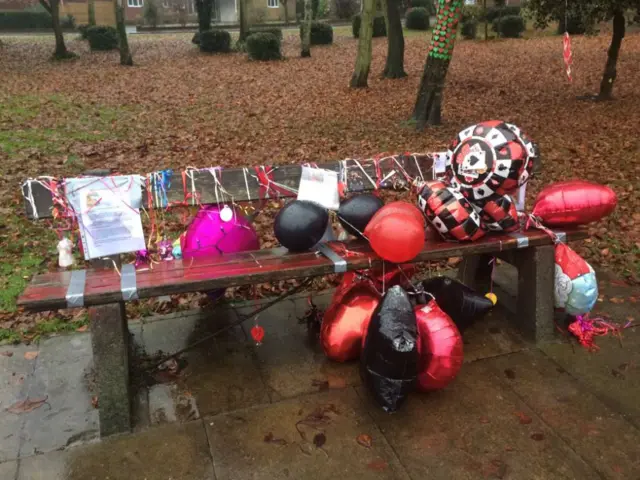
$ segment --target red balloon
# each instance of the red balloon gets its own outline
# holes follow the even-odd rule
[[[367,226],[364,232],[372,248],[380,257],[391,262],[398,263],[409,262],[415,258],[425,245],[425,227],[422,213],[411,205],[404,206],[405,202],[393,202],[392,204],[386,205],[376,213]]]
[[[546,226],[577,226],[597,221],[608,215],[614,210],[617,203],[617,198],[615,192],[607,186],[580,180],[574,180],[551,184],[543,189],[536,198],[532,214],[541,219]]]
[[[424,392],[441,389],[447,386],[457,375],[463,363],[463,340],[453,320],[444,312],[440,308],[435,301],[431,300],[427,305],[420,305],[415,308],[419,338],[418,349],[420,357],[418,366],[417,389]]]
[[[320,338],[324,352],[330,359],[341,362],[357,359],[361,350],[363,332],[365,332],[372,315],[380,300],[380,296],[369,283],[360,282],[353,284],[349,289],[343,289],[337,299],[335,294],[331,304],[326,311],[323,318],[321,327]]]
[[[382,207],[372,218],[378,217],[380,219],[390,214],[397,213],[405,213],[409,214],[415,218],[415,219],[424,223],[424,215],[417,206],[411,203],[406,202],[402,201],[396,201],[387,204]]]

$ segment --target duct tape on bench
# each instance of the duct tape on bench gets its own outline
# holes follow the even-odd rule
[[[517,243],[517,247],[518,249],[523,248],[525,248],[529,246],[529,240],[528,236],[521,233],[515,232],[509,234],[509,236],[516,239]]]
[[[134,264],[127,264],[122,267],[121,274],[121,289],[123,301],[137,300],[140,297],[138,297],[136,281],[136,272]]]
[[[559,242],[566,243],[567,239],[567,237],[566,232],[558,231],[554,231],[554,233],[556,236],[557,242]]]
[[[86,279],[86,270],[71,270],[71,276],[65,297],[68,308],[84,307],[84,295]]]
[[[336,253],[332,248],[325,244],[322,244],[317,247],[319,253],[323,255],[333,262],[334,266],[334,273],[343,273],[347,271],[347,264],[346,260]]]

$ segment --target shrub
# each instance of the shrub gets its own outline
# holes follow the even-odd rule
[[[525,23],[523,18],[518,15],[507,15],[509,16],[500,17],[495,20],[493,24],[493,30],[499,34],[499,36],[507,38],[519,38],[525,30]]]
[[[425,8],[429,16],[433,16],[437,14],[437,8],[432,0],[410,0],[410,8]]]
[[[331,44],[333,41],[333,31],[332,26],[328,24],[323,22],[317,22],[313,21],[311,28],[311,45],[318,45]],[[300,27],[300,36],[302,40],[304,34],[305,24],[303,23]]]
[[[426,8],[420,7],[416,7],[408,10],[406,16],[405,24],[407,29],[412,30],[429,30],[429,15]]]
[[[92,26],[87,31],[87,37],[91,50],[110,50],[118,48],[117,34],[115,28],[110,26]]]
[[[259,32],[248,36],[246,42],[246,49],[250,58],[254,60],[268,61],[269,60],[278,60],[282,58],[281,51],[281,42],[274,34],[266,32]]]
[[[52,28],[52,22],[51,15],[47,12],[12,11],[8,11],[4,12],[0,11],[0,30],[42,29],[48,29]]]
[[[496,19],[501,17],[517,15],[518,17],[521,13],[521,6],[504,6],[500,7],[492,7],[487,9],[486,16],[486,22],[493,23]]]
[[[230,52],[231,37],[229,32],[224,30],[206,30],[200,36],[200,41],[199,45],[201,51],[210,53],[213,52]]]
[[[358,3],[354,0],[335,0],[335,10],[336,16],[340,19],[349,19],[353,17],[357,13],[359,8]]]
[[[386,25],[385,20],[383,15],[377,15],[374,17],[373,28],[373,37],[382,37],[387,35],[386,29]],[[361,21],[360,13],[354,16],[352,23],[352,31],[354,38],[358,38],[360,29]]]
[[[472,40],[476,38],[477,32],[477,27],[478,23],[475,18],[470,18],[463,20],[461,27],[461,32],[462,36],[466,39]]]
[[[250,27],[247,36],[258,33],[270,33],[274,35],[281,42],[283,38],[283,33],[281,28],[275,27]]]
[[[569,15],[566,20],[563,18],[559,20],[557,32],[559,34],[564,34],[566,29],[570,35],[586,34],[587,27],[581,16],[573,14],[575,15]]]
[[[67,14],[65,17],[60,20],[61,27],[64,29],[70,29],[74,30],[76,27],[75,17],[71,14]]]
[[[77,29],[80,35],[81,39],[86,40],[87,38],[87,30],[92,26],[88,24],[78,25]]]

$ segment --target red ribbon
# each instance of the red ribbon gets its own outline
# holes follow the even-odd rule
[[[260,199],[270,198],[271,194],[275,193],[277,196],[281,195],[289,196],[292,192],[274,182],[273,181],[273,174],[275,170],[273,166],[260,166],[254,168],[258,182],[260,187],[259,194]]]

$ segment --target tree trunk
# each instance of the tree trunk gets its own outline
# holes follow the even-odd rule
[[[487,0],[483,0],[483,8],[484,28],[484,40],[487,41],[488,39],[488,22],[486,18],[487,12]]]
[[[210,30],[211,26],[212,10],[213,4],[213,0],[196,0],[195,4],[198,18],[198,29],[200,34],[205,31]]]
[[[240,28],[239,35],[239,42],[244,42],[248,34],[249,27],[248,26],[248,21],[246,9],[245,0],[238,0],[238,5],[239,27]]]
[[[312,13],[312,5],[311,0],[304,0],[304,10],[303,31],[303,35],[301,41],[301,57],[311,57],[310,47],[311,37]]]
[[[288,6],[288,0],[283,0],[284,2],[283,7],[284,5],[285,22],[285,26],[289,25],[289,21]]]
[[[375,0],[362,0],[363,4],[363,12],[362,10],[357,54],[354,72],[351,81],[350,86],[353,88],[367,87],[367,82],[372,56],[372,43],[373,25],[375,5]]]
[[[96,25],[95,10],[95,0],[88,0],[88,23],[91,27]]]
[[[64,40],[62,29],[60,24],[59,9],[59,0],[50,0],[50,4],[44,0],[40,0],[40,2],[51,15],[52,19],[52,24],[54,32],[56,45],[53,57],[56,59],[65,59],[72,58],[74,55],[67,50]]]
[[[383,74],[385,78],[401,78],[407,76],[403,66],[404,60],[404,40],[402,26],[399,9],[399,0],[387,0],[383,3],[386,3],[387,33],[388,47],[386,63]]]
[[[445,79],[452,56],[456,34],[456,29],[462,15],[462,0],[439,0],[439,5],[436,25],[433,31],[426,62],[412,117],[418,130],[424,129],[426,125],[439,125],[441,121],[441,108]]]
[[[625,35],[625,17],[623,12],[618,10],[614,12],[613,23],[613,31],[611,43],[608,52],[608,56],[600,87],[600,91],[598,96],[598,100],[608,100],[612,98],[613,85],[617,75],[617,62],[622,42]]]
[[[129,48],[124,17],[124,0],[114,0],[115,15],[118,38],[118,43],[120,54],[120,65],[133,66],[132,56]]]

